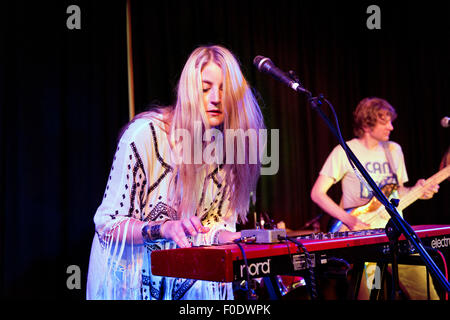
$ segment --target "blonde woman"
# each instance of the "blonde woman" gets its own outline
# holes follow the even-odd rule
[[[112,165],[103,200],[94,217],[96,233],[92,244],[87,287],[87,299],[233,299],[232,284],[186,279],[167,278],[151,275],[150,251],[170,248],[227,243],[240,237],[240,233],[235,231],[238,220],[245,222],[249,204],[249,195],[255,191],[260,172],[260,161],[249,161],[253,156],[247,142],[232,141],[227,132],[240,130],[244,132],[257,131],[264,128],[263,118],[257,102],[240,69],[239,63],[230,51],[220,46],[203,46],[194,50],[186,62],[178,83],[176,103],[172,106],[154,108],[138,115],[123,130]],[[238,161],[243,156],[244,161]]]

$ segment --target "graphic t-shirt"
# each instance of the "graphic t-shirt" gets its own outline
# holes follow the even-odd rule
[[[381,188],[387,184],[406,183],[408,179],[402,150],[399,144],[391,141],[387,144],[393,160],[393,170],[395,170],[396,178],[392,171],[384,149],[381,143],[373,149],[367,149],[358,139],[354,138],[346,143],[376,183]],[[373,196],[372,192],[367,188],[366,184],[361,181],[355,173],[342,147],[338,145],[333,150],[328,157],[321,170],[320,174],[327,176],[333,179],[335,183],[342,181],[342,193],[341,206],[344,208],[352,208],[366,204]]]

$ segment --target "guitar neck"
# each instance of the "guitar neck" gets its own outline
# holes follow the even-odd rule
[[[429,187],[430,185],[439,184],[450,176],[450,166],[447,166],[426,180],[425,184],[422,186],[415,187],[409,192],[404,196],[400,198],[400,202],[398,207],[399,211],[404,209],[417,200],[421,197],[425,189]]]

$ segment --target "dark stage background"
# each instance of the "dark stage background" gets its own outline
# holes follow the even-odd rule
[[[344,138],[351,139],[352,111],[360,100],[368,95],[387,98],[399,113],[391,139],[402,145],[411,183],[434,174],[449,144],[449,130],[440,126],[440,118],[450,115],[448,94],[450,90],[450,50],[449,2],[429,1],[420,6],[406,1],[391,3],[376,1],[215,1],[131,1],[136,112],[143,111],[148,104],[157,100],[164,104],[172,103],[176,82],[187,57],[200,44],[223,44],[236,54],[249,81],[260,94],[267,127],[280,130],[280,166],[278,174],[260,178],[257,206],[258,212],[267,212],[272,219],[285,222],[289,229],[298,229],[322,212],[310,199],[309,192],[326,157],[337,142],[320,118],[307,104],[305,98],[267,76],[257,72],[251,63],[256,55],[269,56],[280,69],[296,71],[306,87],[316,95],[322,93],[332,102],[338,115]],[[33,299],[83,299],[91,242],[94,233],[93,216],[102,198],[120,128],[128,122],[128,106],[125,1],[19,1],[2,5],[0,24],[0,230],[1,291],[3,297]],[[450,213],[448,209],[449,181],[444,181],[437,195],[430,201],[419,201],[404,211],[410,224],[450,224]],[[381,30],[368,30],[366,7],[375,3],[381,7]],[[81,267],[82,289],[69,290],[66,286],[67,269],[71,264]],[[66,8],[74,3],[81,8],[81,30],[68,30]],[[337,201],[340,195],[337,187],[330,192]],[[329,219],[325,215],[320,221],[323,229]]]

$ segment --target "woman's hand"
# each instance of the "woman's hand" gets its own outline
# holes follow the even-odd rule
[[[187,238],[189,236],[195,236],[199,233],[207,233],[209,230],[209,228],[203,226],[200,220],[197,216],[191,216],[193,217],[180,220],[169,220],[162,224],[160,231],[162,237],[169,240],[173,240],[180,248],[191,247],[191,244]]]
[[[222,230],[218,238],[218,244],[221,244],[230,243],[237,239],[240,239],[241,237],[241,233],[239,232],[233,232],[225,230]]]

